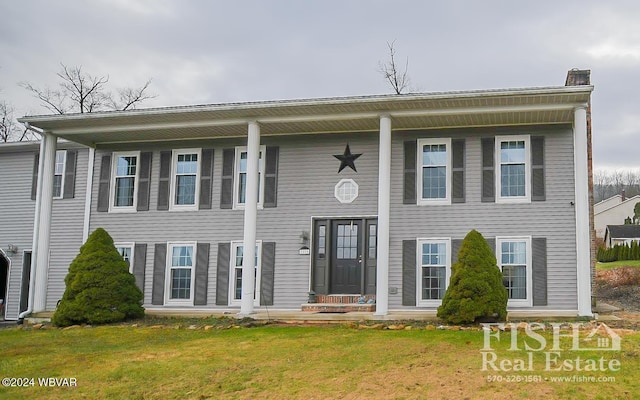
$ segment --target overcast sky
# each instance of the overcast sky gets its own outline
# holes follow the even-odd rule
[[[142,107],[391,93],[379,72],[379,62],[387,60],[387,42],[395,40],[396,51],[402,62],[409,59],[409,73],[414,91],[441,91],[564,85],[567,70],[575,67],[592,71],[593,96],[594,162],[596,168],[640,168],[640,55],[640,1],[622,1],[418,1],[292,0],[288,1],[90,0],[0,0],[0,99],[12,103],[16,115],[49,113],[17,83],[27,80],[37,87],[56,86],[60,63],[80,67],[94,75],[108,75],[113,87],[137,86],[152,77],[151,91],[158,97],[144,103]]]

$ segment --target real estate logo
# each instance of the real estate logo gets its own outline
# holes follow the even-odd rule
[[[584,329],[584,325],[579,323],[573,323],[566,325],[558,323],[551,323],[551,337],[541,334],[549,329],[546,324],[538,323],[526,323],[522,324],[508,323],[482,323],[484,334],[484,347],[480,350],[482,357],[482,371],[501,372],[511,373],[516,372],[546,371],[583,372],[614,372],[620,370],[620,361],[616,358],[606,356],[613,353],[603,353],[621,351],[621,337],[603,322],[590,330]],[[498,354],[498,350],[492,346],[501,341],[509,341],[509,346],[506,354]],[[586,357],[579,352],[603,352],[600,357]],[[563,352],[570,352],[568,357],[563,357]],[[543,355],[535,356],[536,352]],[[519,356],[513,356],[516,351]]]

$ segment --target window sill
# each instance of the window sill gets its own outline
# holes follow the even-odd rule
[[[109,209],[109,213],[136,213],[137,211],[136,207],[125,207],[127,208],[121,207],[112,207]]]
[[[450,199],[440,199],[434,200],[420,199],[416,202],[418,206],[427,206],[446,205],[450,205],[452,204]]]
[[[531,203],[531,199],[528,197],[497,197],[496,199],[496,203],[501,204],[522,204]]]

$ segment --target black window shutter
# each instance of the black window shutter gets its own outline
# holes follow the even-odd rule
[[[452,142],[452,203],[465,203],[465,139],[453,139]]]
[[[263,242],[262,245],[261,270],[261,296],[260,303],[261,305],[272,306],[274,302],[274,286],[275,252],[276,242]]]
[[[66,153],[65,176],[64,180],[63,197],[65,199],[70,198],[74,198],[75,190],[75,184],[77,157],[77,150],[67,150]]]
[[[208,276],[210,243],[198,243],[197,246],[196,256],[195,275],[194,305],[206,305],[207,303]]]
[[[152,305],[164,305],[164,291],[166,267],[166,261],[167,243],[159,243],[155,245],[155,250],[154,263],[152,287]]]
[[[496,257],[497,260],[498,255],[496,255],[496,239],[494,238],[486,238],[486,240],[493,253]]]
[[[141,152],[140,157],[140,164],[139,175],[138,188],[137,211],[149,211],[150,190],[151,168],[153,152]]]
[[[201,155],[201,167],[200,186],[199,205],[199,209],[212,209],[212,189],[213,171],[214,149],[203,149]]]
[[[495,138],[491,137],[491,138],[481,138],[482,152],[482,193],[481,202],[495,202],[495,175],[494,162],[495,142]]]
[[[170,185],[171,173],[171,163],[172,151],[160,151],[160,166],[158,186],[158,197],[157,210],[168,210],[169,208]]]
[[[417,141],[404,141],[404,185],[403,204],[416,204],[416,169],[417,147]]]
[[[264,189],[264,195],[263,208],[273,208],[277,206],[277,177],[278,169],[279,147],[275,146],[267,146],[266,149],[265,170]]]
[[[145,270],[146,266],[146,260],[147,244],[143,243],[136,243],[135,246],[133,259],[134,263],[132,267],[132,272],[135,278],[136,284],[143,293],[144,293]]]
[[[233,185],[234,171],[235,153],[235,149],[223,149],[223,164],[221,184],[221,188],[220,209],[231,209],[233,206]]]
[[[230,259],[230,250],[231,244],[227,242],[218,244],[217,266],[216,287],[216,305],[228,305],[229,289]]]
[[[451,261],[452,265],[456,263],[458,260],[458,254],[460,250],[463,239],[452,239],[451,244],[451,250],[452,254],[451,255]]]
[[[38,176],[39,160],[39,153],[35,153],[34,158],[34,164],[32,176],[31,201],[36,199],[37,185]]]
[[[100,173],[98,189],[97,210],[99,212],[107,212],[109,208],[110,196],[110,185],[111,163],[112,154],[102,155],[101,162]]]
[[[543,306],[547,305],[547,242],[546,238],[532,238],[532,254],[533,296],[533,306]]]
[[[545,186],[544,150],[544,137],[531,137],[531,168],[532,178],[532,201],[546,201]]]
[[[416,240],[403,240],[403,249],[402,268],[403,272],[402,277],[402,304],[406,306],[416,306],[416,285],[417,281],[416,270],[417,269],[416,262]]]

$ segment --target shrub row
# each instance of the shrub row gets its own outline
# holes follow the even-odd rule
[[[640,246],[635,241],[630,244],[618,244],[610,248],[600,247],[597,254],[597,260],[600,262],[610,262],[617,261],[636,260],[640,260]]]

